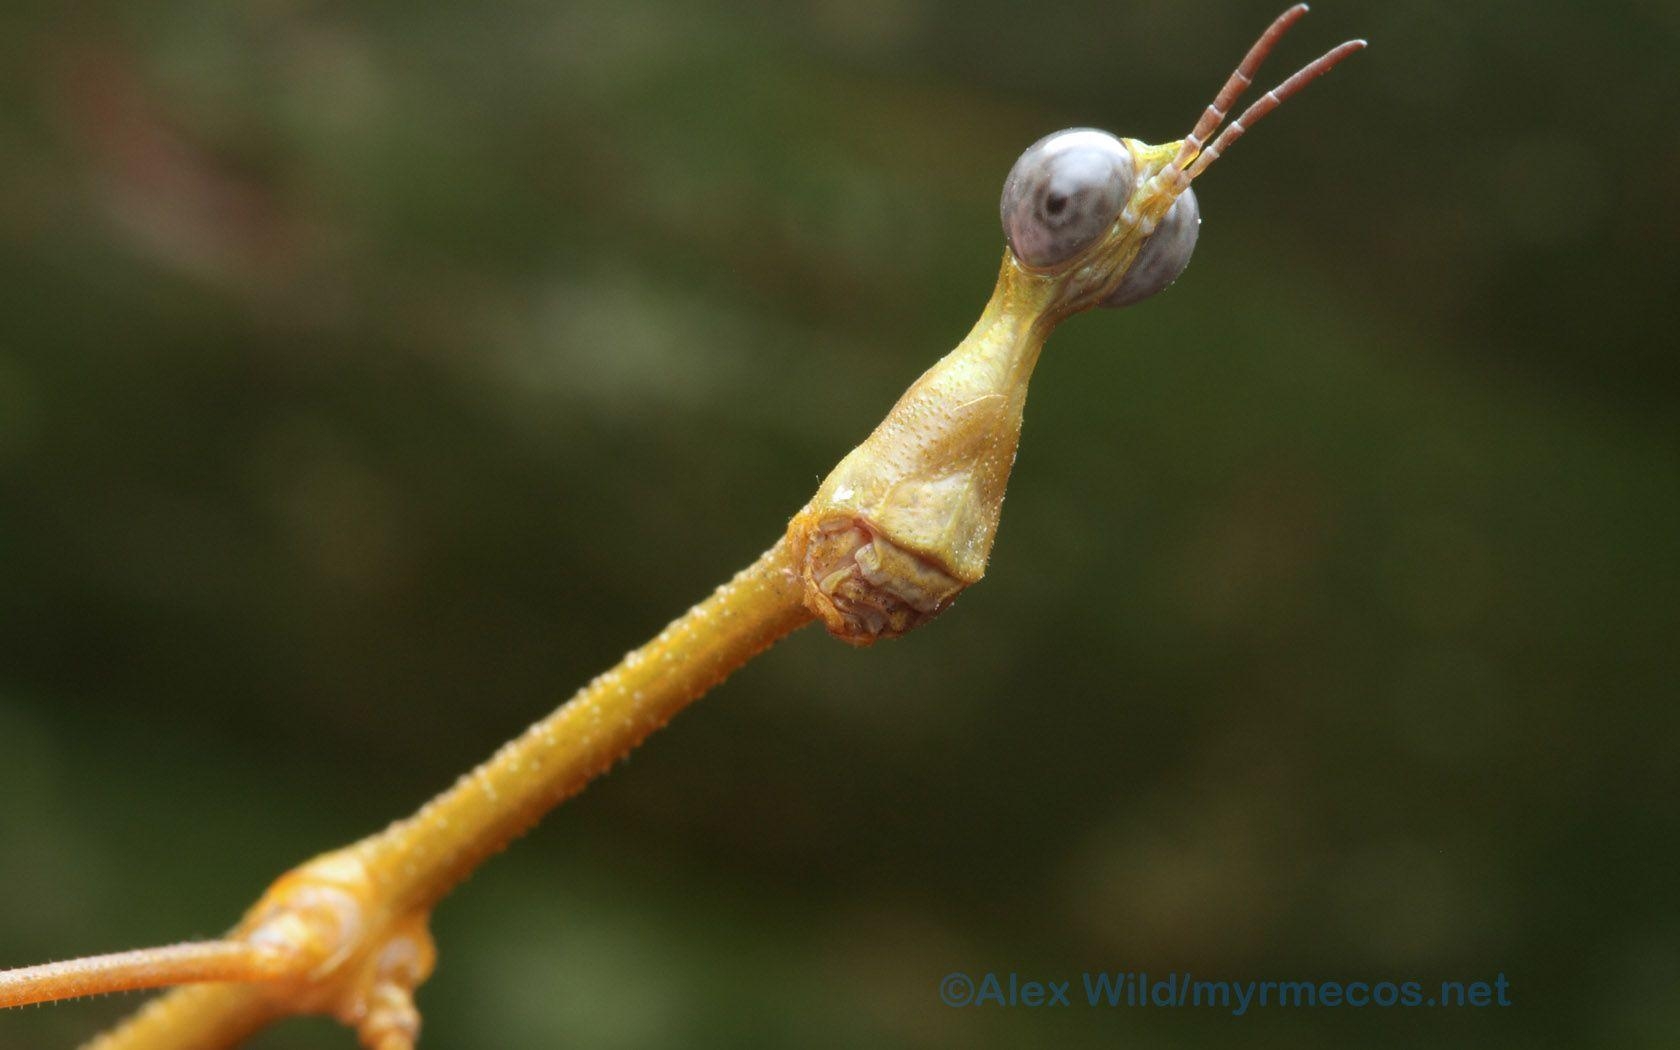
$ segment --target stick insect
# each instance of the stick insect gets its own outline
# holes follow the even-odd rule
[[[0,1008],[132,989],[173,988],[88,1046],[102,1050],[208,1050],[232,1046],[286,1015],[327,1014],[353,1029],[369,1050],[413,1050],[421,1027],[414,992],[432,972],[436,954],[428,924],[436,904],[477,868],[691,703],[782,636],[814,620],[854,646],[901,635],[938,615],[985,573],[1019,437],[1028,382],[1050,330],[1067,317],[1093,307],[1129,307],[1162,291],[1182,274],[1197,242],[1201,213],[1192,185],[1247,129],[1365,44],[1345,42],[1299,69],[1227,123],[1226,116],[1280,39],[1307,11],[1303,3],[1287,10],[1263,32],[1184,139],[1156,146],[1085,127],[1055,132],[1026,149],[1007,176],[999,209],[1007,244],[993,294],[967,338],[912,385],[865,441],[841,460],[762,557],[414,814],[355,844],[317,856],[280,877],[225,937],[0,972]]]

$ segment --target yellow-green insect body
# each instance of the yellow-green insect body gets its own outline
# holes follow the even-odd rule
[[[1281,15],[1259,39],[1187,138],[1157,146],[1084,127],[1046,135],[1021,155],[1006,180],[999,208],[1007,244],[995,289],[980,319],[964,340],[911,386],[867,439],[841,461],[790,523],[786,537],[805,588],[805,605],[838,637],[859,646],[904,633],[943,611],[963,589],[982,578],[996,534],[1005,490],[1019,440],[1028,383],[1048,334],[1062,318],[1095,306],[1126,307],[1163,290],[1183,272],[1197,241],[1201,211],[1189,184],[1234,140],[1293,93],[1364,44],[1354,40],[1332,50],[1273,89],[1203,146],[1277,40],[1307,10],[1300,4]]]

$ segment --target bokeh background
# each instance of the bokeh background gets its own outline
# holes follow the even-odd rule
[[[477,877],[436,915],[443,962],[423,993],[428,1047],[1000,1047],[1672,1046],[1680,1033],[1676,620],[1680,375],[1672,365],[1680,232],[1680,9],[1668,0],[1445,2],[1324,3],[1283,47],[1270,76],[1356,34],[1374,45],[1247,137],[1199,188],[1207,224],[1181,284],[1135,309],[1072,319],[1045,352],[990,576],[927,630],[860,653],[809,629],[755,662]],[[963,336],[990,291],[1001,244],[994,201],[1016,153],[1047,130],[1084,123],[1159,142],[1181,135],[1281,0],[1029,4],[880,1],[267,3],[9,3],[0,17],[0,965],[217,934],[284,868],[407,812],[753,557],[914,376]],[[947,971],[1072,977],[1090,968],[1242,979],[1488,979],[1505,972],[1517,1005],[1501,1010],[951,1011],[935,995]],[[68,1047],[136,1004],[126,997],[0,1015],[0,1047]],[[261,1036],[259,1048],[351,1047],[345,1031],[303,1020]]]

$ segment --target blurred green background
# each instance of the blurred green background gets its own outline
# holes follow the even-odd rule
[[[1263,81],[1356,34],[1374,46],[1269,120],[1198,186],[1206,221],[1197,258],[1175,289],[1134,309],[1073,318],[1045,352],[990,576],[927,630],[859,653],[808,629],[760,659],[480,874],[436,915],[442,965],[422,995],[429,1047],[1103,1047],[1672,1046],[1680,1035],[1676,740],[1680,373],[1672,366],[1680,232],[1680,10],[1671,1],[1325,4],[1289,39]],[[1016,153],[1048,130],[1084,123],[1159,142],[1181,135],[1282,0],[1030,4],[886,1],[340,4],[8,3],[0,38],[0,965],[217,934],[285,867],[403,815],[752,558],[914,376],[963,336],[990,291],[1001,246],[995,198]],[[1503,970],[1517,1005],[1501,1010],[949,1010],[935,993],[947,971],[1075,978],[1084,969],[1179,971],[1236,979],[1489,979]],[[135,1005],[126,997],[0,1015],[0,1047],[68,1047]],[[349,1033],[303,1020],[260,1037],[265,1049],[353,1046]]]

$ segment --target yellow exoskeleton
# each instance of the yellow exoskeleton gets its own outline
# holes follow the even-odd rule
[[[455,885],[686,706],[783,635],[819,618],[834,635],[857,645],[901,634],[936,615],[985,573],[1020,432],[1028,382],[1049,332],[1064,318],[1094,306],[1129,306],[1163,289],[1185,268],[1201,221],[1191,183],[1248,128],[1298,90],[1365,44],[1354,40],[1332,49],[1268,92],[1209,141],[1277,41],[1307,10],[1298,4],[1268,27],[1184,140],[1155,146],[1085,128],[1058,132],[1029,147],[1009,173],[1000,207],[1007,243],[993,296],[968,337],[913,384],[869,437],[838,464],[768,552],[408,819],[350,846],[321,855],[283,875],[222,940],[135,951],[0,972],[0,1007],[139,988],[178,986],[90,1045],[101,1050],[211,1050],[232,1046],[281,1017],[306,1013],[330,1014],[351,1027],[371,1050],[413,1050],[421,1021],[412,995],[431,972],[436,953],[428,929],[432,909]]]

